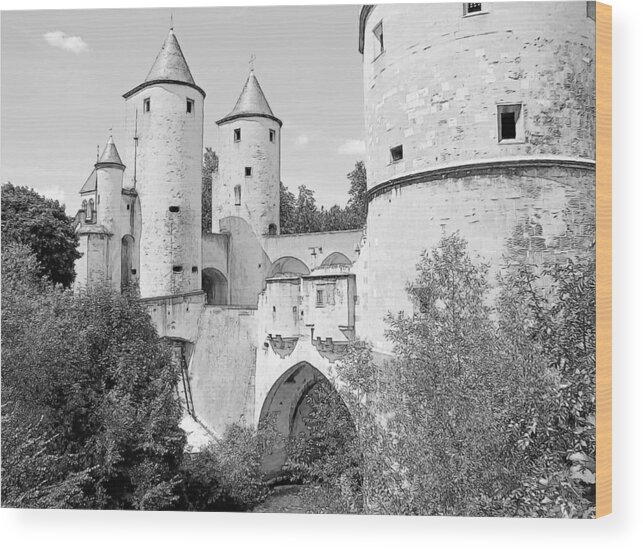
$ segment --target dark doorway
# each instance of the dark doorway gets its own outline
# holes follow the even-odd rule
[[[206,304],[211,305],[228,305],[228,283],[226,277],[218,270],[214,268],[205,268],[202,273],[202,288],[206,293]]]

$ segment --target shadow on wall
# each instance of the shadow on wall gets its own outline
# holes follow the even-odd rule
[[[206,294],[206,305],[226,305],[229,303],[228,294],[228,282],[225,276],[218,270],[214,268],[207,268],[202,271],[202,288]]]

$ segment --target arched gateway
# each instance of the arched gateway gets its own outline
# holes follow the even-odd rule
[[[289,437],[298,435],[306,430],[305,420],[311,409],[305,398],[319,384],[326,384],[330,387],[334,387],[330,380],[319,370],[306,362],[300,362],[287,370],[275,381],[264,400],[259,419],[260,424],[269,422],[279,434],[280,440],[264,458],[263,469],[270,478],[278,475],[286,459],[286,442]]]

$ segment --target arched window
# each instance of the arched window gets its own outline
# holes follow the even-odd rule
[[[277,228],[275,224],[269,224],[268,229],[268,234],[271,235],[276,235],[277,233]]]
[[[87,217],[87,200],[83,200],[82,205],[82,211],[85,212],[85,216]]]
[[[93,199],[89,199],[88,206],[87,204],[86,217],[87,221],[93,221],[93,215],[95,207],[94,206],[94,201]]]

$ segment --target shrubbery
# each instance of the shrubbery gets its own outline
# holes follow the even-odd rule
[[[595,404],[595,267],[593,258],[571,259],[538,273],[524,264],[506,270],[499,283],[500,293],[494,303],[487,282],[487,266],[470,261],[464,241],[455,235],[443,239],[435,249],[421,256],[417,279],[407,287],[414,306],[413,315],[390,315],[388,337],[395,347],[392,361],[374,361],[369,345],[356,340],[337,369],[345,385],[341,393],[356,426],[358,438],[347,437],[340,446],[336,445],[336,431],[332,420],[326,428],[319,418],[332,419],[337,405],[318,399],[308,423],[307,446],[293,446],[293,461],[308,479],[317,479],[336,492],[342,471],[352,472],[351,458],[358,456],[363,483],[355,485],[366,510],[378,513],[438,515],[495,515],[563,517],[588,517],[594,514]],[[314,454],[323,451],[329,459]]]

